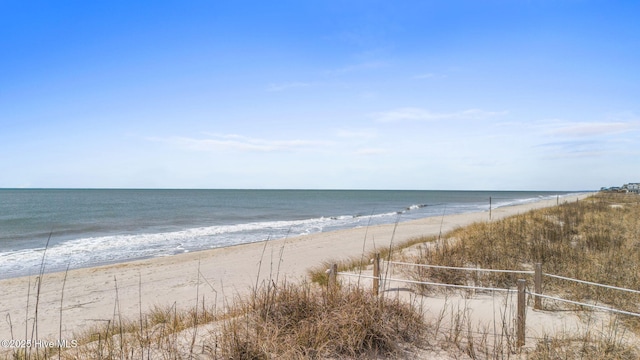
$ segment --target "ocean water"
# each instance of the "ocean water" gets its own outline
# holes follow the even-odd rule
[[[407,221],[431,216],[489,210],[490,200],[493,208],[574,195],[566,192],[476,191],[383,191],[355,190],[146,190],[96,189],[0,189],[0,279],[38,273],[44,256],[45,272],[92,266],[181,253],[273,239],[372,225]]]

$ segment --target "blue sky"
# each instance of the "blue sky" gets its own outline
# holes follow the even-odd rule
[[[233,188],[586,190],[640,181],[640,48],[639,1],[329,1],[0,1],[0,187]]]

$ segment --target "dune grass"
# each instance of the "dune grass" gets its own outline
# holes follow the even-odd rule
[[[497,269],[532,270],[535,263],[542,263],[544,273],[552,274],[631,289],[640,289],[640,222],[640,197],[634,195],[612,194],[599,194],[583,201],[567,203],[554,207],[541,209],[493,222],[478,223],[452,231],[439,246],[424,247],[412,260],[419,263]],[[595,301],[625,310],[637,312],[640,295],[612,290],[555,279],[545,278],[543,292],[560,294],[569,299]],[[481,281],[488,286],[512,287],[516,286],[516,276],[502,273],[484,273],[481,279],[469,279],[477,274],[462,273],[453,270],[431,269],[420,269],[413,274],[416,279],[428,279],[455,284]]]
[[[276,358],[296,359],[301,358],[370,358],[378,356],[395,356],[401,349],[400,344],[419,342],[426,327],[422,316],[416,309],[400,301],[374,297],[368,292],[360,288],[331,288],[315,286],[309,283],[297,284],[283,284],[278,287],[264,288],[253,295],[251,303],[246,303],[241,315],[224,324],[221,334],[223,345],[220,352],[223,357],[232,359],[243,358],[261,359]]]

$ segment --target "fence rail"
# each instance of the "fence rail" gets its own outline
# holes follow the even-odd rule
[[[613,308],[606,307],[598,305],[591,304],[574,301],[545,295],[528,292],[530,295],[537,296],[544,298],[568,303],[581,306],[588,307],[600,310],[616,313],[633,316],[640,317],[640,313],[630,312]]]
[[[477,268],[461,267],[455,267],[438,265],[424,264],[411,263],[392,261],[385,261],[386,263],[394,265],[401,265],[432,268],[446,269],[467,271],[480,272],[510,273],[523,274],[528,274],[533,275],[536,271],[516,270],[490,269]]]
[[[494,288],[482,287],[467,285],[450,284],[442,283],[420,281],[414,280],[385,277],[384,279],[380,279],[382,280],[390,282],[401,282],[422,285],[436,286],[457,288],[475,290],[493,291],[512,292],[517,292],[517,290],[505,288]],[[341,275],[355,277],[373,279],[379,279],[378,277],[371,276],[345,272],[338,272],[337,275]]]
[[[603,287],[606,288],[617,290],[640,294],[640,291],[631,289],[614,286],[608,285],[592,282],[565,277],[551,274],[543,273],[543,275],[550,277],[568,281],[571,281],[584,284]]]

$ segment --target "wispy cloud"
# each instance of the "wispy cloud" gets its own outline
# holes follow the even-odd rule
[[[575,137],[586,137],[618,134],[631,131],[640,130],[640,122],[578,122],[576,123],[566,123],[557,125],[548,131],[548,135]]]
[[[325,141],[305,140],[296,139],[294,140],[276,140],[252,138],[234,134],[207,134],[206,138],[197,138],[176,136],[167,138],[149,138],[149,140],[167,143],[185,149],[196,151],[208,151],[212,152],[225,151],[254,152],[262,152],[291,151],[317,149],[325,147],[333,143]]]
[[[609,151],[608,147],[603,142],[597,141],[559,141],[555,142],[550,142],[538,145],[537,147],[546,151],[551,158],[566,158],[589,157],[601,156]]]
[[[430,121],[450,119],[484,119],[499,116],[506,115],[508,111],[487,111],[479,109],[470,109],[461,111],[446,113],[438,113],[420,108],[406,107],[385,112],[377,113],[372,115],[377,121],[382,122],[415,121]]]
[[[638,151],[634,150],[637,144],[637,139],[631,134],[640,132],[640,121],[634,119],[627,121],[570,122],[557,120],[543,125],[544,129],[541,134],[556,141],[541,143],[539,147],[550,153],[553,158],[578,157],[594,157],[612,155],[628,155]]]
[[[278,92],[297,88],[301,88],[310,87],[314,85],[312,83],[300,82],[285,82],[287,83],[283,83],[271,84],[269,85],[266,90],[270,92]]]

